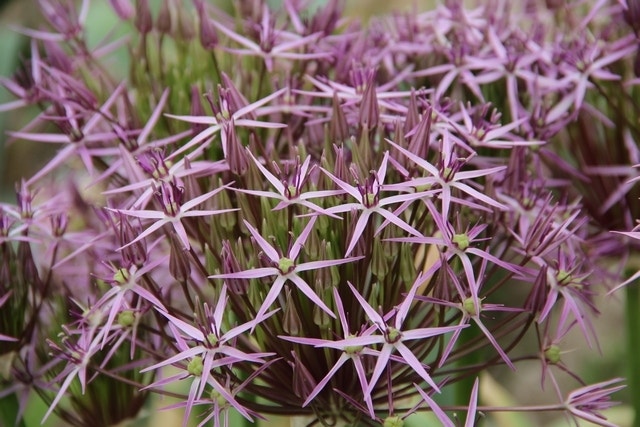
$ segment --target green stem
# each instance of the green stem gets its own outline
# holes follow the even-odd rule
[[[11,394],[1,399],[0,400],[0,425],[21,427],[25,427],[25,423],[22,419],[16,422],[18,414],[19,406],[19,402],[17,397],[15,394]]]
[[[628,367],[628,383],[631,396],[631,403],[635,413],[633,427],[640,427],[640,358],[637,357],[640,353],[640,287],[636,284],[632,284],[626,287],[626,309],[627,331],[627,349],[628,355],[627,359]]]
[[[475,380],[475,376],[471,375],[456,381],[454,389],[454,401],[456,405],[464,406],[468,404]],[[462,367],[467,367],[482,363],[481,351],[475,351],[467,354],[456,363]],[[463,331],[460,336],[457,345],[458,348],[465,348],[465,346],[482,332],[468,330],[470,331]]]

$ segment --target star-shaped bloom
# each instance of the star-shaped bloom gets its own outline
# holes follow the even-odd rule
[[[569,393],[565,402],[566,408],[573,417],[580,418],[600,426],[609,427],[615,427],[617,424],[610,422],[599,412],[613,406],[617,403],[610,400],[610,395],[624,388],[626,385],[612,385],[622,382],[621,378],[616,378],[611,380],[579,388]]]
[[[223,286],[214,311],[205,302],[204,309],[204,319],[195,326],[172,315],[163,310],[156,307],[157,311],[169,320],[169,327],[176,341],[179,353],[163,361],[143,369],[141,373],[176,364],[189,359],[186,371],[175,376],[164,379],[148,386],[149,388],[163,385],[192,376],[195,378],[191,386],[186,405],[185,426],[189,415],[194,404],[202,395],[207,384],[211,384],[218,393],[228,402],[241,411],[246,418],[250,417],[229,391],[218,383],[211,375],[211,370],[216,367],[232,365],[237,362],[247,361],[261,364],[265,362],[264,357],[272,356],[272,353],[245,353],[234,344],[234,339],[240,335],[255,328],[257,324],[275,313],[275,311],[261,315],[257,315],[253,320],[234,327],[225,332],[222,331],[225,311],[227,310],[227,288]],[[186,341],[193,341],[197,344],[192,347],[188,345]]]
[[[212,191],[199,196],[185,203],[181,203],[184,189],[172,182],[168,183],[162,182],[160,187],[155,193],[161,204],[163,211],[151,210],[121,209],[116,209],[108,208],[109,210],[130,216],[146,219],[155,219],[156,221],[133,240],[122,247],[121,249],[126,247],[146,237],[166,224],[171,224],[183,245],[184,249],[190,249],[190,244],[189,239],[185,228],[181,221],[183,218],[199,216],[208,216],[221,214],[239,210],[237,209],[201,210],[190,211],[191,209],[207,200],[226,188],[226,186],[220,187]]]
[[[281,292],[285,284],[290,281],[314,303],[334,319],[334,314],[318,296],[306,281],[298,275],[302,272],[352,262],[363,257],[354,257],[332,260],[324,260],[301,263],[296,263],[300,251],[310,234],[317,217],[313,216],[289,250],[286,256],[281,256],[278,250],[266,241],[254,227],[245,220],[244,223],[257,243],[273,265],[272,267],[263,267],[232,273],[214,275],[208,277],[219,279],[252,279],[273,276],[277,276],[273,283],[258,312],[257,317],[261,317],[265,313]]]
[[[52,118],[62,128],[64,132],[50,133],[8,132],[10,136],[26,140],[54,144],[63,144],[63,148],[42,168],[27,181],[30,185],[45,176],[49,175],[52,171],[75,156],[79,156],[88,172],[93,175],[94,170],[92,158],[93,154],[92,150],[97,146],[101,147],[107,142],[116,140],[117,134],[112,131],[104,131],[104,119],[110,115],[109,111],[118,99],[125,86],[121,83],[101,107],[91,114],[89,118],[83,122],[77,118],[88,113],[73,105],[67,105],[64,100],[65,93],[57,94],[60,99],[60,117]]]
[[[333,190],[302,192],[302,188],[306,183],[309,177],[310,169],[311,156],[308,156],[302,164],[296,158],[296,164],[292,179],[279,179],[273,174],[252,154],[250,149],[247,146],[246,151],[262,174],[277,191],[277,193],[268,191],[256,190],[251,190],[239,188],[231,188],[232,190],[261,197],[274,198],[281,201],[273,210],[282,209],[293,204],[299,204],[317,213],[335,217],[335,215],[308,200],[309,198],[325,197],[340,194],[343,192]]]
[[[302,406],[305,407],[321,392],[331,379],[344,364],[350,360],[353,362],[360,384],[363,394],[366,396],[368,385],[366,378],[366,372],[362,360],[362,354],[366,354],[370,350],[360,346],[353,346],[344,348],[342,353],[334,365],[320,382],[316,386],[308,396]],[[352,338],[359,335],[352,335],[349,326],[343,304],[336,287],[333,291],[335,302],[342,328],[344,339]],[[297,337],[287,336],[280,336],[280,338],[297,343],[307,345],[321,346],[326,343],[332,343],[332,341],[314,338]],[[370,334],[375,330],[375,326],[371,326],[361,335],[365,336]],[[366,400],[370,413],[374,413],[371,400]]]
[[[261,22],[259,28],[259,34],[260,40],[259,44],[231,30],[214,19],[212,22],[216,28],[230,38],[245,47],[244,49],[237,49],[225,47],[224,50],[240,55],[246,55],[257,56],[263,58],[267,71],[272,72],[274,65],[274,60],[279,58],[290,60],[302,60],[323,59],[332,58],[331,52],[295,52],[295,50],[303,47],[307,48],[314,45],[322,36],[320,32],[302,37],[296,34],[283,31],[278,31],[274,28],[275,20],[271,18],[268,6],[264,3]]]
[[[219,98],[218,106],[211,102],[214,112],[214,116],[176,115],[167,114],[168,117],[195,124],[209,125],[191,140],[172,153],[171,159],[194,147],[198,147],[198,151],[203,151],[211,143],[213,135],[221,131],[221,141],[224,157],[227,158],[228,149],[227,142],[231,131],[230,127],[238,126],[252,128],[285,128],[286,124],[267,122],[256,120],[256,117],[265,114],[272,113],[274,109],[265,109],[261,107],[287,92],[288,88],[283,88],[262,99],[249,104],[236,88],[232,85],[231,80],[223,76],[226,87],[218,86]]]
[[[380,334],[373,334],[374,328],[370,333],[335,341],[327,341],[316,345],[316,347],[326,347],[339,349],[345,351],[350,348],[378,344],[383,347],[376,353],[377,361],[364,397],[368,405],[372,409],[371,394],[384,370],[391,359],[398,360],[391,354],[398,351],[400,360],[411,367],[416,373],[435,390],[439,392],[439,388],[428,373],[421,362],[404,342],[413,340],[426,339],[441,335],[467,327],[467,325],[462,325],[443,327],[437,327],[403,330],[403,325],[415,296],[417,289],[424,283],[420,273],[401,304],[393,309],[383,317],[365,300],[351,283],[347,283],[366,315],[376,328]],[[393,322],[388,322],[391,317],[395,318]],[[375,415],[371,413],[372,419]]]
[[[386,151],[378,171],[371,171],[369,176],[363,184],[350,185],[325,169],[322,169],[336,185],[357,200],[357,202],[347,203],[329,208],[325,211],[331,214],[356,210],[362,211],[351,234],[351,239],[345,253],[345,257],[351,253],[365,229],[371,216],[375,213],[383,217],[386,221],[376,230],[376,235],[390,222],[415,236],[423,236],[420,232],[400,218],[397,212],[389,212],[384,207],[391,204],[405,202],[423,197],[423,193],[402,194],[384,198],[380,197],[384,180],[386,175],[389,152]]]
[[[457,233],[451,223],[445,219],[430,200],[426,200],[425,203],[442,237],[433,236],[390,238],[389,241],[436,245],[442,248],[442,257],[428,270],[431,273],[455,256],[459,258],[472,293],[477,296],[479,286],[475,277],[472,261],[470,255],[474,255],[499,266],[517,275],[521,275],[528,270],[504,261],[487,251],[473,246],[474,243],[483,240],[476,238],[486,229],[487,225],[477,225],[461,233]]]
[[[461,171],[467,160],[455,156],[449,133],[445,131],[442,135],[442,149],[443,157],[440,167],[435,166],[387,138],[386,141],[410,159],[418,166],[424,169],[430,176],[415,179],[410,182],[416,187],[429,187],[438,186],[433,189],[438,192],[442,202],[442,216],[447,220],[452,199],[452,190],[456,188],[476,200],[506,211],[507,206],[473,188],[464,181],[479,177],[486,176],[505,170],[506,166],[470,171]],[[390,190],[395,188],[393,184],[386,187]],[[397,187],[406,188],[405,182]]]
[[[132,293],[150,303],[155,307],[166,310],[161,301],[149,291],[138,283],[142,277],[158,266],[165,263],[170,256],[166,255],[148,263],[139,268],[135,265],[125,268],[118,269],[114,267],[111,268],[114,272],[112,279],[105,281],[112,286],[97,302],[93,304],[90,310],[93,312],[109,313],[103,328],[109,331],[119,313],[126,309],[128,304],[127,297]],[[107,340],[107,336],[105,333],[100,347],[102,350]]]
[[[414,384],[417,390],[423,399],[428,405],[441,423],[442,423],[443,427],[456,427],[456,424],[453,423],[446,414],[429,395],[418,386]],[[476,377],[471,393],[466,417],[464,427],[474,427],[477,408],[479,381]]]
[[[485,304],[479,296],[480,287],[479,283],[485,275],[487,260],[484,258],[477,279],[472,282],[477,286],[464,287],[455,273],[451,268],[448,263],[442,263],[448,277],[453,282],[462,302],[457,303],[429,297],[416,296],[416,299],[446,306],[460,310],[462,313],[459,324],[465,325],[472,321],[479,327],[503,360],[511,369],[515,370],[515,367],[505,352],[501,347],[489,329],[484,325],[480,316],[482,312],[489,311],[502,311],[519,312],[523,309],[508,307],[498,304]],[[443,364],[453,349],[460,335],[461,330],[457,330],[453,334],[450,340],[442,354],[440,366]]]
[[[82,393],[84,394],[88,381],[87,370],[92,358],[99,350],[103,337],[108,331],[106,328],[99,328],[95,325],[91,325],[89,329],[82,329],[77,335],[77,341],[70,339],[71,331],[63,325],[64,337],[59,344],[47,339],[47,342],[57,356],[62,359],[68,361],[65,367],[55,379],[55,382],[64,378],[59,390],[49,407],[43,418],[43,422],[48,418],[62,398],[74,379],[77,377],[80,383]]]

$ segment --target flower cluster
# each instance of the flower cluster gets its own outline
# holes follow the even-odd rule
[[[542,382],[551,381],[555,403],[542,409],[611,426],[598,411],[609,406],[614,381],[589,386],[562,359],[563,339],[572,328],[580,331],[589,347],[599,346],[592,320],[598,313],[597,297],[624,281],[610,259],[627,260],[634,246],[626,240],[640,211],[633,164],[639,163],[638,82],[637,1],[492,2],[471,9],[451,0],[427,12],[384,16],[366,24],[343,17],[340,0],[314,8],[300,1],[286,0],[276,9],[261,1],[239,1],[234,15],[202,0],[166,0],[153,12],[146,1],[110,0],[118,22],[132,33],[127,38],[93,45],[88,42],[90,1],[39,0],[48,29],[19,29],[31,38],[30,57],[13,78],[0,81],[16,98],[0,111],[35,105],[42,111],[23,129],[7,132],[11,140],[56,144],[61,147],[45,166],[17,186],[17,203],[0,203],[0,341],[11,372],[1,382],[0,396],[15,396],[22,412],[32,390],[40,394],[52,412],[74,425],[112,425],[137,416],[151,394],[171,395],[185,411],[185,426],[201,408],[200,424],[228,425],[231,409],[250,421],[272,414],[307,416],[311,423],[400,426],[413,411],[431,411],[444,426],[453,426],[454,412],[464,410],[468,427],[493,408],[478,405],[478,375],[500,365],[517,372],[521,364],[539,361]],[[128,77],[113,71],[127,52],[130,60]],[[557,373],[578,384],[566,398]],[[176,392],[173,383],[187,384],[184,393]]]

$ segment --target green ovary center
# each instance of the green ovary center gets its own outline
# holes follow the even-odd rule
[[[221,393],[214,389],[212,389],[210,395],[211,400],[212,400],[218,404],[221,408],[226,406],[228,403],[227,401]]]
[[[402,335],[401,330],[400,332],[397,328],[390,327],[386,330],[385,337],[387,342],[390,343],[395,343],[399,341],[401,339]]]
[[[204,368],[203,363],[202,357],[198,356],[196,356],[188,363],[187,368],[188,373],[194,376],[201,376]]]
[[[572,279],[571,275],[568,271],[564,270],[559,270],[556,276],[556,279],[559,285],[566,285],[570,283]]]
[[[114,272],[113,280],[119,284],[122,285],[126,284],[129,281],[130,275],[128,270],[124,268],[120,268],[115,274]]]
[[[544,351],[544,355],[547,361],[551,364],[555,364],[559,363],[561,358],[561,354],[559,346],[555,345],[551,345]]]
[[[217,336],[213,333],[212,333],[208,335],[207,336],[207,340],[210,345],[215,346],[218,344],[218,340]]]
[[[131,310],[127,310],[120,312],[117,317],[117,323],[123,327],[127,327],[132,326],[135,320],[135,313]]]
[[[290,272],[295,268],[295,264],[293,260],[292,260],[288,258],[284,257],[279,260],[278,264],[278,268],[282,274],[286,274]]]
[[[371,193],[366,193],[364,198],[365,202],[365,205],[368,207],[374,206],[376,201],[375,199],[375,195]]]
[[[480,312],[479,307],[477,307],[475,303],[473,298],[469,298],[465,299],[462,304],[464,311],[467,313],[471,316],[475,316]]]
[[[402,427],[404,426],[404,422],[402,418],[398,416],[389,416],[382,423],[383,427]]]
[[[456,244],[460,250],[464,251],[465,250],[469,247],[470,243],[470,240],[467,234],[455,234],[452,239],[452,242]]]
[[[291,198],[292,199],[297,197],[298,196],[298,192],[297,187],[293,185],[289,185],[287,188],[289,194],[289,198]]]

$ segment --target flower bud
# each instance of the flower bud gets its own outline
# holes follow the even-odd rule
[[[133,6],[129,0],[109,0],[109,2],[116,13],[120,19],[125,20],[129,20],[134,16],[135,12]]]
[[[217,223],[226,231],[230,233],[237,224],[237,216],[235,212],[230,212],[219,215],[217,218]],[[233,209],[234,207],[227,191],[221,191],[218,195],[218,209]],[[220,178],[218,181],[218,187],[223,186],[223,182]]]
[[[170,234],[171,247],[170,252],[169,267],[169,271],[173,278],[180,283],[186,283],[191,274],[190,261],[187,255],[187,252],[180,241],[174,234]]]
[[[294,362],[289,362],[293,370],[292,387],[294,394],[303,399],[310,395],[316,385],[316,381],[311,373],[301,361],[296,353],[292,351],[291,353],[294,360]]]
[[[375,237],[373,244],[373,252],[371,266],[371,270],[374,275],[381,281],[387,275],[389,271],[389,267],[387,263],[387,259],[384,248],[384,244],[379,237]]]
[[[207,13],[203,0],[194,0],[200,23],[199,32],[200,43],[205,50],[213,50],[217,45],[219,40],[218,39],[217,33]]]
[[[231,172],[238,176],[243,176],[246,172],[249,166],[249,160],[246,151],[237,135],[233,119],[229,125],[225,124],[225,129],[222,131],[226,133],[226,144],[223,148],[228,165]]]
[[[68,216],[65,212],[57,214],[53,214],[50,218],[52,233],[54,237],[60,237],[65,234],[67,228],[68,222]],[[1,229],[0,234],[1,236]]]
[[[287,287],[286,294],[286,302],[283,323],[283,328],[286,333],[292,336],[298,336],[301,332],[302,324],[296,308],[295,304],[292,300],[291,296],[291,292]]]
[[[193,20],[193,16],[182,9],[178,9],[178,14],[179,34],[182,39],[188,41],[192,40],[195,36],[194,24]]]
[[[167,34],[171,33],[172,27],[172,16],[169,3],[169,0],[164,0],[161,5],[159,13],[156,22],[156,28],[160,34]]]
[[[624,17],[627,23],[632,27],[636,34],[640,33],[640,0],[627,0],[627,8],[624,12]]]
[[[17,255],[23,278],[26,284],[35,285],[39,284],[40,280],[38,271],[35,262],[31,248],[30,244],[27,242],[21,241],[18,246],[18,251]]]
[[[140,240],[123,248],[120,252],[123,265],[128,267],[134,265],[140,268],[147,260],[147,249],[145,239]],[[119,245],[124,246],[135,239],[139,235],[140,231],[139,227],[134,228],[128,217],[119,213],[115,213],[118,219],[118,227]]]
[[[333,143],[341,143],[345,141],[349,138],[349,129],[348,124],[339,100],[336,93],[334,93],[333,100],[332,115],[331,119],[329,123],[329,131],[330,137]]]
[[[202,99],[201,92],[199,88],[195,83],[191,87],[191,95],[190,116],[207,116],[202,103]],[[194,134],[198,134],[203,131],[208,127],[200,123],[191,123],[191,127]]]
[[[44,43],[45,50],[47,55],[47,59],[50,65],[66,74],[71,75],[73,74],[74,70],[73,64],[71,58],[67,54],[58,44],[54,42],[49,40],[45,40]]]
[[[149,7],[148,0],[137,0],[136,7],[135,25],[138,30],[142,35],[146,35],[152,30],[153,26],[153,22],[151,12]]]

